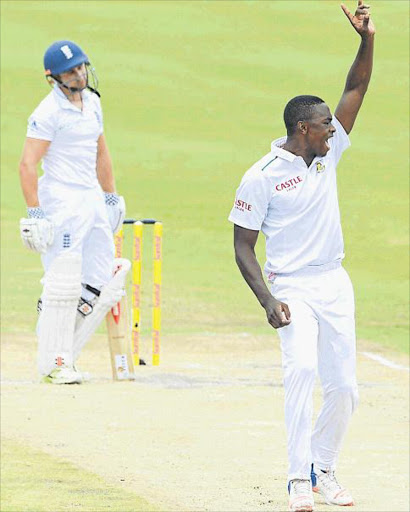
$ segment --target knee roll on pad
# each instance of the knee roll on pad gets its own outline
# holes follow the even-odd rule
[[[62,365],[71,366],[73,362],[72,349],[76,314],[78,302],[81,292],[81,257],[77,255],[61,255],[54,260],[45,275],[42,299],[41,312],[38,323],[38,366],[41,374],[49,374],[53,367]]]
[[[126,277],[131,267],[131,262],[124,258],[115,258],[113,265],[113,276],[109,282],[102,289],[99,297],[94,306],[92,314],[86,317],[76,330],[74,336],[74,342],[73,349],[74,361],[77,359],[83,347],[105,317],[109,310],[117,304],[125,293],[125,287]]]
[[[52,302],[60,302],[77,300],[81,294],[81,257],[77,255],[62,255],[55,258],[45,276],[44,281],[44,288],[42,296],[43,305],[47,301]]]

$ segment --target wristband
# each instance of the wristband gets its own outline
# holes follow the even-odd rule
[[[45,216],[44,212],[42,208],[38,206],[39,207],[27,207],[27,214],[28,218],[45,218]]]
[[[104,192],[105,198],[105,203],[110,206],[114,206],[118,204],[119,200],[119,197],[117,193]]]

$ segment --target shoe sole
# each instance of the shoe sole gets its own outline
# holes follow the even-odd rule
[[[57,385],[71,385],[80,384],[83,382],[81,381],[58,381],[58,380],[46,377],[44,377],[41,381],[41,383]]]
[[[299,508],[292,508],[290,504],[289,505],[289,511],[292,512],[313,512],[314,510],[314,506],[312,505],[308,505],[302,506]]]
[[[342,504],[334,502],[331,501],[326,499],[326,498],[320,491],[317,487],[313,487],[315,488],[312,488],[313,492],[320,494],[324,499],[326,504],[330,505],[341,506],[353,506],[355,505],[354,501],[353,501],[349,503]]]
[[[345,504],[343,504],[332,502],[329,500],[325,500],[326,504],[330,505],[337,506],[347,507],[354,506],[354,502],[349,503]]]

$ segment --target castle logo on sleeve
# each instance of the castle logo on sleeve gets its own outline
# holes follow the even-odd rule
[[[236,209],[243,212],[249,211],[249,213],[252,209],[252,205],[240,199],[236,199],[235,202],[235,209]]]

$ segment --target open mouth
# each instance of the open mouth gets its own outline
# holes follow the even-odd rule
[[[329,136],[325,141],[325,145],[328,150],[330,150],[330,148],[329,139],[333,137],[333,135]]]

